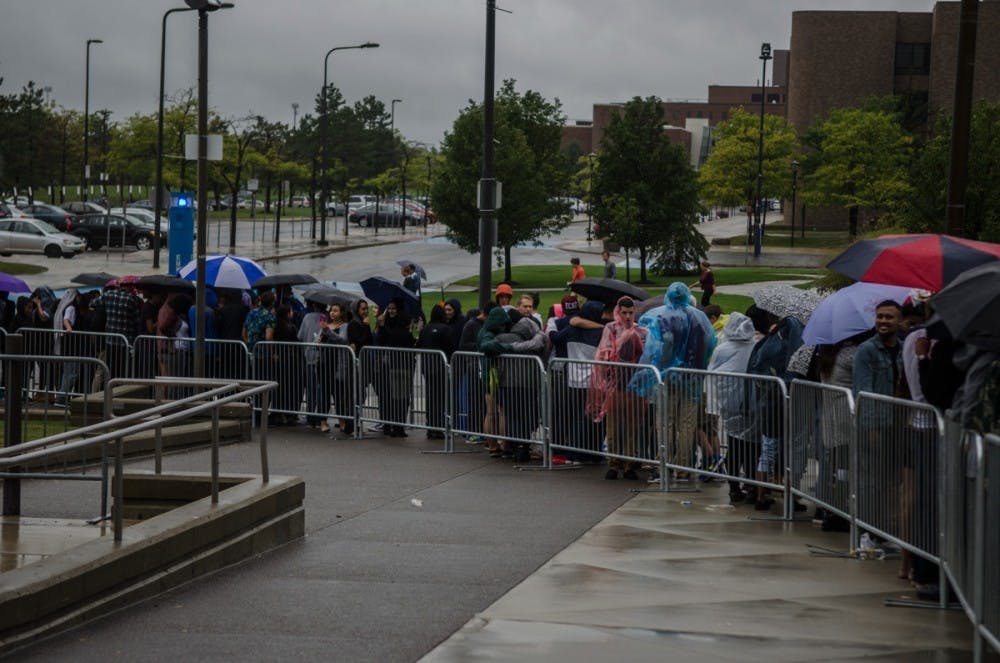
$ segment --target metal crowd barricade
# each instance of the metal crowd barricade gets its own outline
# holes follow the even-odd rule
[[[451,402],[452,434],[480,437],[506,445],[509,452],[517,448],[523,455],[531,445],[542,445],[546,468],[551,464],[547,444],[550,421],[546,374],[541,359],[533,355],[506,354],[490,358],[480,353],[457,352],[452,355],[450,364],[453,385]]]
[[[979,531],[982,537],[978,557],[982,570],[981,580],[978,584],[982,593],[982,601],[978,626],[979,634],[994,651],[1000,653],[1000,566],[997,562],[1000,557],[1000,529],[996,526],[1000,521],[1000,457],[1000,436],[993,434],[985,436],[983,450],[983,470],[980,474],[980,503],[982,516],[978,519]],[[981,653],[981,645],[977,645],[977,651]]]
[[[937,494],[941,468],[940,458],[944,435],[944,422],[937,410],[931,405],[865,392],[861,392],[856,399],[856,468],[857,518],[858,526],[894,543],[903,549],[937,563],[940,555]]]
[[[358,357],[358,378],[357,421],[372,422],[400,431],[407,427],[423,429],[446,438],[449,434],[448,397],[450,381],[447,358],[440,350],[368,346],[362,349]]]
[[[340,419],[342,433],[349,436],[355,432],[357,380],[356,360],[353,350],[347,345],[323,343],[275,342],[261,341],[254,346],[252,366],[255,379],[277,382],[278,387],[271,400],[272,422],[291,424],[299,423],[299,417],[304,414],[307,424],[313,427],[323,427],[331,416]]]
[[[663,385],[657,406],[661,414],[661,446],[666,452],[665,465],[675,472],[675,478],[688,481],[691,489],[695,489],[694,474],[730,481],[731,490],[754,490],[759,487],[785,494],[786,515],[792,505],[787,483],[790,452],[786,436],[787,392],[784,382],[776,377],[671,367],[662,377]]]
[[[657,464],[658,458],[653,400],[637,395],[632,384],[648,380],[650,390],[655,393],[660,387],[659,375],[654,367],[647,365],[615,363],[601,361],[555,358],[549,362],[548,378],[551,419],[550,449],[566,453],[569,460],[577,461],[589,458],[606,458],[611,469],[634,473],[643,464]]]
[[[970,467],[974,467],[977,450],[981,445],[980,436],[973,431],[963,431],[957,423],[949,419],[946,424],[946,439],[944,465],[942,473],[944,501],[943,522],[944,544],[941,553],[942,570],[959,599],[968,612],[974,583],[972,576],[972,541],[974,536],[971,513],[973,512],[975,496],[974,472],[970,472]]]
[[[856,549],[857,537],[853,500],[855,481],[852,458],[856,448],[855,404],[852,391],[847,388],[796,379],[790,389],[789,436],[791,451],[791,467],[790,486],[793,495],[805,498],[851,523],[851,547]]]
[[[193,376],[193,358],[194,338],[179,339],[160,336],[142,335],[133,340],[131,362],[131,377],[142,379],[149,379],[157,377],[170,377],[181,378]],[[246,346],[242,341],[218,339],[206,340],[205,349],[205,377],[213,379],[231,379],[242,380],[249,379],[251,374],[251,358]],[[169,391],[177,392],[180,388],[174,385]]]

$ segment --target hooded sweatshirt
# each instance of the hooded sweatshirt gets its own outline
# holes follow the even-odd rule
[[[733,312],[722,332],[726,339],[715,350],[707,369],[714,373],[745,373],[754,344],[755,332],[753,321],[742,313]],[[706,412],[710,414],[721,415],[729,425],[727,429],[740,428],[731,420],[741,414],[744,394],[744,382],[737,378],[711,377],[706,380],[705,388],[706,396]]]
[[[595,356],[597,361],[634,364],[641,357],[648,332],[646,328],[638,326],[633,320],[626,321],[622,313],[620,298],[613,311],[614,320],[605,326]],[[614,393],[621,390],[633,375],[625,370],[604,365],[595,365],[589,377],[590,387],[587,405],[587,413],[599,420],[606,415],[610,399]]]

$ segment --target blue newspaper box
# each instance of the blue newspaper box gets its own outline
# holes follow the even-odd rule
[[[172,192],[169,213],[169,261],[168,268],[170,274],[177,275],[180,269],[193,259],[194,223],[193,194],[181,192]]]

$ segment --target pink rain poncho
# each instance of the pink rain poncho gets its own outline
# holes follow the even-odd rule
[[[635,324],[635,319],[626,320],[622,314],[621,301],[630,298],[624,297],[618,300],[614,310],[614,321],[606,325],[595,356],[595,361],[633,364],[637,363],[642,354],[648,330]],[[591,373],[587,404],[587,414],[597,421],[603,419],[607,412],[609,404],[615,392],[623,390],[627,381],[631,376],[631,371],[605,365],[595,365]]]

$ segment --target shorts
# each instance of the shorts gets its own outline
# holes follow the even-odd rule
[[[773,473],[778,449],[779,439],[762,435],[761,451],[757,465],[757,471],[766,474]]]

